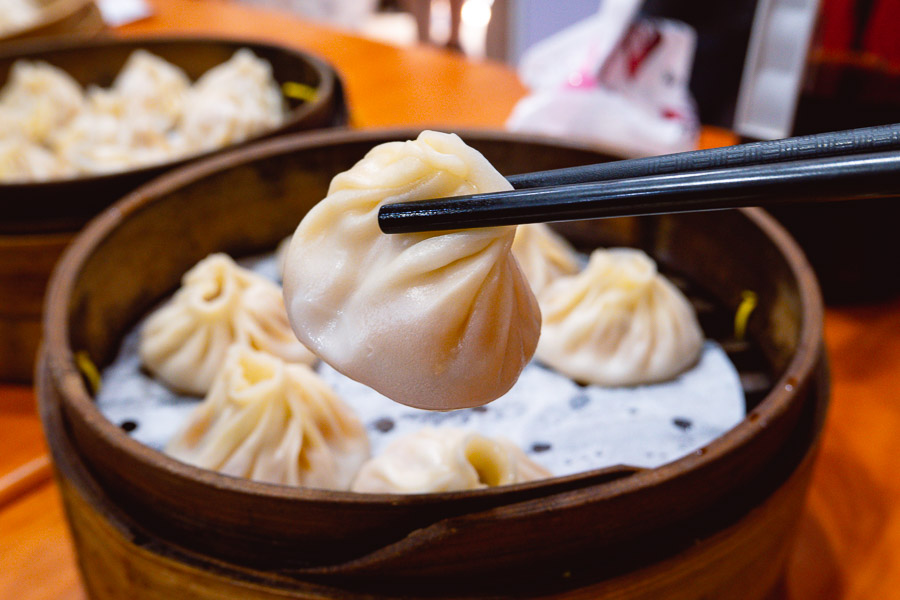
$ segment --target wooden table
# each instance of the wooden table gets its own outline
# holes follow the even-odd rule
[[[880,599],[900,597],[900,477],[895,476],[900,444],[900,306],[900,300],[875,306],[827,309],[826,339],[832,363],[833,401],[820,455],[782,595],[793,600],[822,599]],[[331,62],[344,76],[354,126],[443,125],[450,127],[500,127],[515,103],[526,92],[512,71],[500,65],[469,61],[437,49],[420,47],[403,50],[350,36],[284,16],[214,0],[154,0],[157,16],[122,28],[117,34],[132,35],[168,32],[236,35],[284,42],[317,53]],[[31,388],[0,384],[0,600],[84,599],[55,486],[47,477],[47,461]],[[734,141],[727,132],[705,128],[701,142],[706,148]]]

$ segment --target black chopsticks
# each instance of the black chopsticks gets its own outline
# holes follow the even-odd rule
[[[767,206],[780,203],[870,198],[900,195],[900,124],[890,125],[708,150],[511,176],[513,191],[381,206],[378,223],[385,233],[448,230],[503,225],[723,209],[745,206]]]

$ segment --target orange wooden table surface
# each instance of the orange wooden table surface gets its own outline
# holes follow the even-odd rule
[[[900,477],[895,476],[900,439],[900,300],[870,307],[827,309],[826,340],[832,364],[833,401],[796,547],[789,566],[782,596],[794,600],[900,598]],[[420,47],[403,50],[364,40],[282,15],[214,0],[154,0],[156,16],[118,30],[121,35],[173,32],[235,35],[287,43],[323,56],[339,70],[345,81],[353,126],[432,125],[499,128],[525,90],[510,69],[496,64],[468,61],[443,51]],[[33,477],[45,473],[43,444],[31,389],[0,384],[0,600],[84,599],[54,484]],[[705,128],[701,144],[706,147],[728,144],[734,139],[726,132]]]

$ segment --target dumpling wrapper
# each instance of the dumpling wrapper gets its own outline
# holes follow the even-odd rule
[[[50,135],[83,110],[85,102],[84,91],[75,79],[61,69],[44,62],[20,60],[14,63],[7,82],[0,92],[0,113],[6,113],[0,126],[4,138],[10,135],[13,125],[18,133],[34,143],[44,143]]]
[[[398,493],[403,494],[444,492],[477,489],[525,482],[551,477],[550,472],[530,459],[513,443],[503,438],[492,438],[478,433],[452,428],[427,428],[395,440],[385,448],[383,452],[363,465],[353,483],[352,491],[370,493]]]
[[[192,84],[182,69],[146,51],[138,50],[131,54],[112,87],[107,89],[92,87],[88,89],[85,109],[64,126],[50,136],[49,141],[55,153],[62,157],[79,172],[87,174],[117,172],[141,166],[166,162],[188,151],[183,139],[172,131],[181,112],[185,95]]]
[[[13,64],[8,82],[0,91],[0,141],[21,138],[55,157],[56,165],[51,165],[39,151],[15,142],[28,156],[20,157],[9,154],[10,144],[4,145],[0,181],[38,181],[82,174],[112,173],[171,161],[183,156],[219,148],[276,127],[286,120],[285,104],[270,64],[242,48],[228,61],[209,70],[193,86],[182,68],[144,50],[138,50],[132,53],[110,88],[91,86],[85,92],[77,81],[60,69],[44,62],[21,60]]]
[[[165,131],[154,123],[154,119],[144,114],[118,116],[112,113],[91,110],[87,110],[80,113],[50,137],[50,148],[78,173],[89,174],[118,172],[141,166],[164,163],[182,151],[179,145]]]
[[[540,295],[547,286],[560,277],[577,273],[580,267],[576,252],[563,237],[553,231],[548,225],[541,223],[518,225],[512,247],[512,251],[540,303]]]
[[[0,136],[0,181],[6,182],[17,181],[23,182],[34,181],[44,181],[69,174],[69,170],[66,164],[44,148],[30,141],[26,138],[14,134],[7,137]]]
[[[96,95],[97,109],[101,109],[104,103],[111,109],[117,109],[118,115],[131,117],[138,115],[156,120],[155,127],[160,130],[166,130],[172,127],[182,112],[186,95],[191,87],[191,82],[183,69],[145,50],[137,50],[131,54],[109,90],[92,90]]]
[[[311,350],[337,370],[400,403],[424,409],[445,410],[484,405],[509,390],[533,354],[540,331],[540,312],[533,294],[510,250],[516,227],[487,228],[452,232],[384,235],[377,225],[377,212],[381,204],[512,189],[508,182],[477,152],[455,135],[425,131],[414,141],[385,143],[371,150],[359,163],[333,179],[327,197],[312,209],[298,226],[290,245],[284,271],[284,289],[289,318],[298,337]]]
[[[594,250],[586,269],[577,275],[557,279],[541,296],[544,321],[536,358],[577,381],[608,386],[626,386],[653,383],[671,379],[696,363],[702,350],[704,336],[690,303],[676,287],[657,271],[655,262],[639,249]]]
[[[283,280],[285,275],[283,275],[287,261],[288,252],[291,240],[291,235],[281,240],[276,248],[275,255],[277,273],[279,280]]]
[[[206,394],[223,363],[227,349],[236,341],[273,354],[288,362],[312,364],[316,357],[297,340],[290,328],[279,287],[270,281],[238,265],[225,254],[213,254],[197,264],[183,277],[182,286],[171,299],[150,316],[142,330],[139,351],[143,364],[155,375],[172,388],[199,395]]]
[[[207,71],[186,94],[177,132],[183,136],[187,145],[195,151],[204,151],[239,142],[259,133],[276,128],[286,120],[286,113],[282,93],[274,77],[271,64],[259,58],[251,51],[245,48],[236,52],[231,59]]]
[[[307,365],[286,363],[275,356],[238,344],[230,347],[224,365],[205,400],[196,408],[183,427],[166,446],[165,452],[178,460],[225,474],[264,482],[336,490],[347,490],[360,467],[369,456],[369,444],[364,427],[348,406]]]

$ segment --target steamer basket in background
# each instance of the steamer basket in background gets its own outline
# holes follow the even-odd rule
[[[105,27],[102,16],[93,0],[43,0],[39,3],[39,14],[35,20],[20,27],[0,32],[0,51],[24,40],[46,38],[69,35],[77,35],[87,37],[99,34]]]
[[[104,208],[141,184],[169,170],[228,149],[284,133],[346,124],[347,113],[340,81],[334,70],[322,60],[303,52],[275,45],[244,40],[213,38],[149,38],[111,39],[82,39],[46,40],[0,47],[0,87],[4,86],[13,63],[21,59],[45,61],[66,71],[82,84],[110,85],[130,54],[137,49],[145,49],[181,67],[194,80],[210,68],[227,60],[240,48],[246,47],[272,64],[275,79],[280,83],[293,81],[317,88],[317,97],[309,102],[288,99],[290,115],[283,125],[238,145],[169,162],[120,172],[35,183],[0,183],[0,309],[0,338],[6,342],[0,348],[0,380],[27,382],[31,380],[39,337],[41,303],[52,266],[77,230]]]
[[[750,392],[749,414],[739,425],[699,451],[656,469],[616,467],[501,488],[418,496],[366,495],[271,485],[233,478],[182,464],[135,441],[99,413],[73,360],[74,352],[85,351],[99,366],[109,363],[128,328],[177,285],[183,273],[210,252],[224,251],[236,256],[272,249],[324,194],[333,175],[348,168],[379,142],[415,137],[416,131],[314,133],[268,142],[179,170],[142,187],[94,220],[69,249],[55,271],[45,308],[43,349],[38,368],[38,397],[85,580],[92,598],[163,598],[187,588],[198,598],[531,597],[603,598],[764,598],[776,584],[789,548],[809,477],[828,396],[822,341],[822,303],[812,271],[791,238],[763,211],[747,210],[562,224],[556,228],[582,250],[613,244],[642,247],[666,267],[704,289],[730,317],[747,289],[755,291],[760,301],[749,322],[749,333],[764,362],[765,389]],[[581,147],[508,133],[464,132],[460,134],[505,174],[583,164],[608,158]]]

